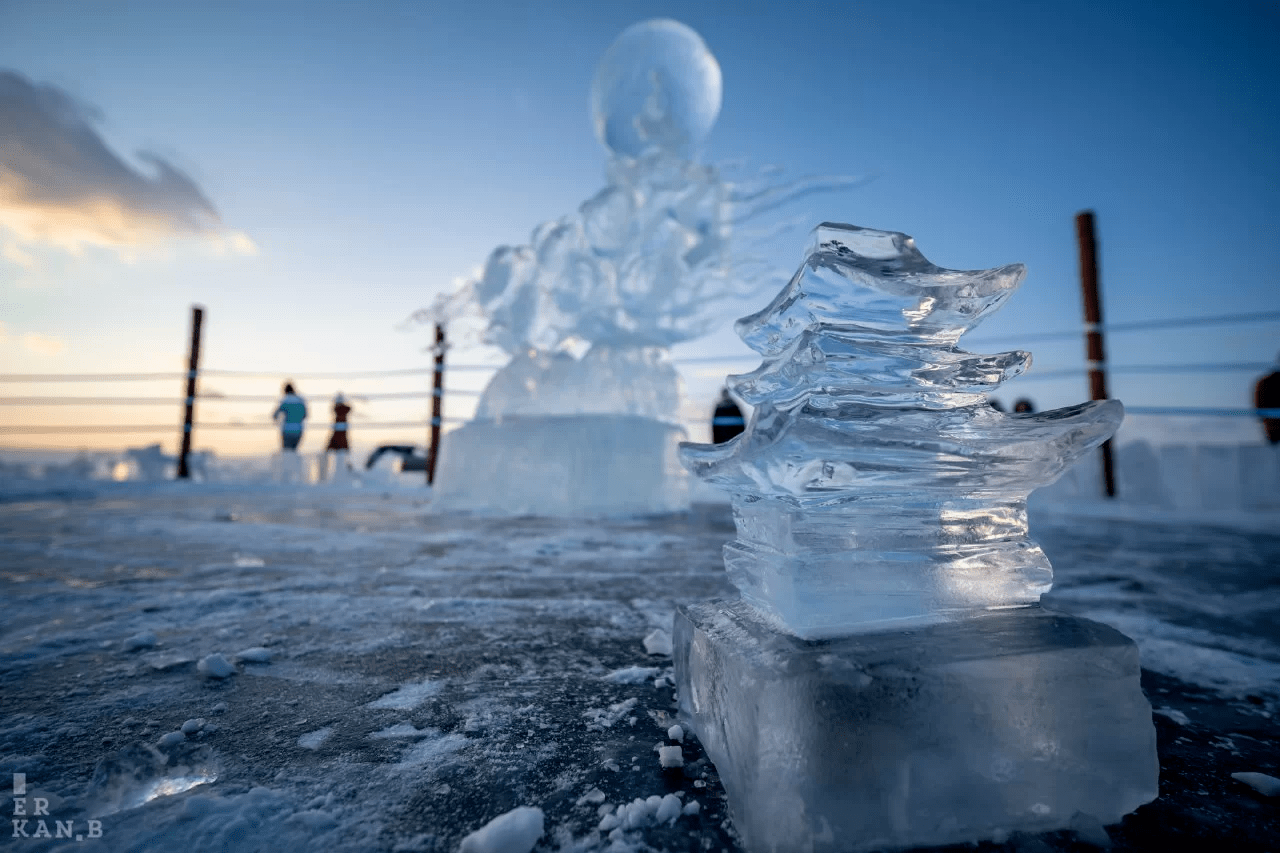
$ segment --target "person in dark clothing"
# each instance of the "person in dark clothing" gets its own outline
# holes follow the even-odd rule
[[[713,443],[720,444],[728,441],[743,432],[745,427],[742,411],[735,401],[730,397],[728,389],[724,388],[715,408],[712,423],[712,437]]]
[[[326,455],[332,455],[333,461],[331,469],[326,460],[326,469],[330,470],[330,477],[337,477],[339,471],[349,471],[351,467],[349,461],[348,417],[352,409],[346,402],[342,392],[338,392],[334,399],[332,432],[326,448]]]
[[[1254,396],[1254,404],[1256,409],[1280,409],[1280,357],[1278,357],[1276,370],[1258,380],[1255,387]],[[1268,442],[1273,445],[1280,444],[1280,418],[1261,416],[1261,421]]]

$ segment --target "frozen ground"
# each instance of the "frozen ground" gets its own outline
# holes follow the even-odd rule
[[[351,489],[10,479],[0,486],[0,584],[5,608],[0,646],[0,779],[25,774],[28,835],[38,832],[35,797],[48,798],[47,831],[65,827],[88,837],[74,849],[126,851],[457,850],[464,837],[517,806],[541,808],[546,830],[536,850],[738,850],[719,783],[692,736],[675,740],[669,658],[656,652],[677,602],[728,593],[719,550],[732,531],[725,506],[700,505],[684,516],[607,522],[440,516],[415,489]],[[1117,849],[1272,849],[1280,825],[1276,802],[1232,777],[1233,772],[1279,775],[1280,647],[1280,532],[1264,519],[1242,526],[1194,524],[1184,516],[1082,511],[1058,505],[1038,508],[1032,528],[1058,569],[1054,605],[1116,625],[1139,641],[1160,740],[1163,796],[1109,831]],[[1106,839],[1084,824],[1079,831],[1013,839],[981,849],[1072,850]],[[67,839],[13,838],[7,829],[0,845],[17,850],[62,849]]]

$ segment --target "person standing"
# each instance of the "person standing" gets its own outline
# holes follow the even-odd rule
[[[713,443],[719,444],[730,440],[743,432],[745,427],[742,411],[730,395],[728,389],[724,388],[715,408],[712,421],[712,437]]]
[[[304,423],[307,416],[307,408],[304,399],[295,392],[294,386],[290,383],[286,383],[283,390],[284,395],[272,418],[280,424],[282,445],[283,450],[296,453],[303,435]]]
[[[335,457],[334,469],[336,474],[338,468],[348,469],[347,456],[349,451],[348,428],[348,417],[352,409],[346,402],[342,392],[338,392],[334,399],[332,433],[325,451],[334,453]]]
[[[1256,409],[1280,409],[1280,356],[1278,356],[1276,370],[1258,380],[1255,386],[1254,395],[1254,404]],[[1268,441],[1272,445],[1280,445],[1280,418],[1264,416],[1260,416],[1261,422]]]

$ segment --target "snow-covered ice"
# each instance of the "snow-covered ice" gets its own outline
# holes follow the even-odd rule
[[[459,847],[459,853],[529,853],[544,832],[544,813],[538,808],[522,806],[496,817],[484,826],[465,837]]]
[[[30,787],[62,799],[62,820],[102,819],[104,836],[74,845],[84,851],[319,849],[456,851],[464,836],[523,804],[543,810],[548,850],[741,850],[727,827],[723,787],[694,736],[680,740],[685,767],[664,771],[652,748],[678,723],[670,689],[607,681],[610,672],[655,664],[640,641],[681,603],[729,594],[719,550],[734,533],[726,507],[697,507],[690,515],[595,522],[449,517],[433,514],[424,489],[293,490],[270,485],[7,480],[0,483],[0,592],[7,606],[0,634],[0,779],[24,772]],[[1273,530],[1198,525],[1186,517],[1122,517],[1046,503],[1032,512],[1033,533],[1056,565],[1054,606],[1121,626],[1139,642],[1154,704],[1187,714],[1189,727],[1157,716],[1162,752],[1181,758],[1163,771],[1164,796],[1111,834],[1131,847],[1154,847],[1209,798],[1218,806],[1201,837],[1224,838],[1241,826],[1276,827],[1256,810],[1258,793],[1231,778],[1232,771],[1280,775],[1270,743],[1280,740],[1275,667],[1280,666],[1280,538]],[[649,820],[615,839],[598,829],[597,807],[682,793],[685,806],[673,825]],[[198,677],[199,660],[257,647],[273,650],[270,665],[242,663],[240,675],[222,680]],[[162,754],[156,741],[199,718],[211,721]],[[149,630],[157,645],[124,652],[122,640]],[[235,567],[236,550],[263,557],[261,568]],[[1218,736],[1229,737],[1243,755],[1211,746]],[[240,515],[233,525],[216,518],[229,505]],[[388,696],[412,708],[370,707]],[[57,849],[34,838],[25,850]]]

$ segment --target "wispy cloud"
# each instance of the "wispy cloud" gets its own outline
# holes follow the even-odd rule
[[[61,338],[33,333],[27,333],[21,339],[24,347],[34,353],[45,356],[57,356],[65,347],[65,343]]]
[[[0,70],[0,226],[18,238],[3,245],[3,258],[29,269],[34,260],[17,243],[50,245],[75,252],[87,245],[105,246],[127,256],[138,248],[157,244],[176,237],[196,237],[209,241],[221,250],[250,255],[256,250],[246,235],[226,229],[211,201],[190,177],[161,157],[143,151],[136,155],[147,171],[138,170],[113,153],[94,128],[98,113],[56,86],[36,84],[18,73]]]

